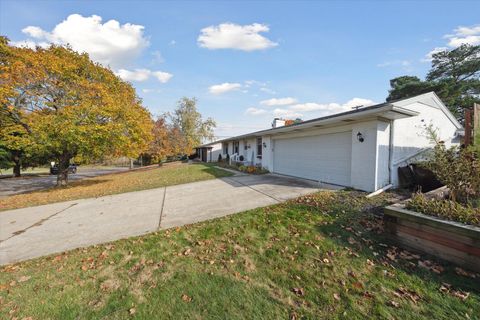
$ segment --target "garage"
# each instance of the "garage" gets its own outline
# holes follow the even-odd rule
[[[352,131],[311,136],[280,139],[274,139],[273,164],[273,171],[276,173],[320,181],[345,186],[351,186],[351,165],[352,143]]]

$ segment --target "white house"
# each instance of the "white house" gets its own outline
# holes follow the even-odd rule
[[[230,138],[203,145],[197,149],[203,161],[217,161],[220,153],[224,160],[227,154],[232,158],[261,166],[274,173],[308,179],[368,191],[375,191],[389,184],[398,185],[398,168],[412,161],[433,146],[425,131],[429,125],[436,129],[439,137],[448,145],[459,144],[463,128],[435,93],[431,92],[410,98],[361,108],[354,110],[305,121],[287,126],[275,127]]]

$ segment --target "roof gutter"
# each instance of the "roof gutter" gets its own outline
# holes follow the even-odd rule
[[[360,110],[350,111],[334,115],[332,115],[316,119],[308,120],[297,124],[259,131],[233,137],[216,141],[202,146],[204,146],[222,142],[266,135],[273,135],[279,133],[293,132],[292,131],[312,128],[321,124],[333,124],[337,122],[341,123],[344,120],[360,120],[363,118],[377,114],[388,112],[394,112],[406,117],[415,116],[419,114],[418,112],[391,104],[386,104],[379,107],[366,107]]]

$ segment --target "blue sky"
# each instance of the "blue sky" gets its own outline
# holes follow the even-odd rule
[[[216,132],[219,138],[269,127],[274,116],[309,119],[331,113],[345,111],[356,105],[365,105],[385,100],[391,78],[406,74],[424,77],[430,66],[427,54],[436,48],[453,48],[462,43],[480,44],[480,2],[476,1],[404,1],[400,2],[388,1],[312,1],[214,2],[111,1],[12,1],[0,0],[0,33],[7,36],[18,45],[44,44],[50,42],[69,43],[75,48],[89,52],[95,60],[111,66],[114,71],[132,83],[148,108],[155,116],[172,110],[182,96],[197,97],[200,112],[206,117],[214,118],[218,125]]]

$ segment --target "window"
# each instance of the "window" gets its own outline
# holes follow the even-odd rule
[[[261,158],[262,156],[262,138],[260,137],[261,138],[257,138],[257,158]]]
[[[239,141],[234,141],[233,144],[233,153],[236,154],[234,153],[238,154],[239,152]]]
[[[223,154],[228,154],[228,143],[224,143],[223,146]]]
[[[247,150],[248,149],[248,145],[247,140],[244,140],[244,150]]]

